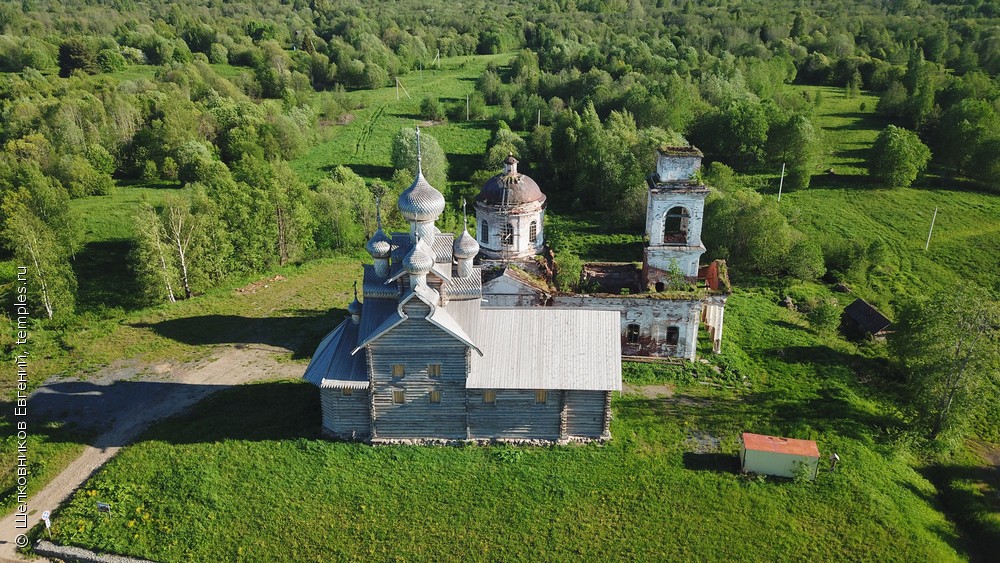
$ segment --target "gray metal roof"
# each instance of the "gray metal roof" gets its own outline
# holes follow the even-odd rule
[[[339,388],[348,387],[358,389],[368,388],[369,382],[364,355],[351,356],[351,352],[357,340],[360,326],[347,319],[327,335],[319,345],[302,378],[317,386]]]
[[[471,372],[467,381],[467,388],[507,389],[621,390],[621,367],[620,312],[540,308],[514,308],[510,309],[480,309],[472,336],[484,355],[471,355]]]

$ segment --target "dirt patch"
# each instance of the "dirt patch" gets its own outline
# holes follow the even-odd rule
[[[122,447],[130,443],[154,422],[180,413],[211,394],[234,385],[256,381],[302,377],[304,365],[279,361],[279,357],[289,352],[285,348],[255,346],[217,347],[208,359],[181,365],[160,364],[150,365],[131,360],[119,361],[82,380],[54,379],[47,382],[31,395],[28,409],[36,423],[57,420],[84,429],[96,436],[85,448],[83,453],[41,490],[30,497],[28,524],[32,526],[39,522],[42,510],[54,510]],[[12,512],[0,521],[0,561],[23,561],[15,551],[13,532],[16,528]]]
[[[446,123],[442,120],[428,120],[421,122],[419,125],[422,127],[427,127],[439,125]]]
[[[720,439],[706,432],[698,430],[693,430],[688,432],[684,442],[687,451],[699,453],[715,453],[720,451],[721,441]]]
[[[261,289],[267,288],[272,284],[284,281],[288,279],[281,275],[277,275],[264,280],[259,280],[240,288],[238,288],[234,291],[241,294],[252,294]]]
[[[624,393],[629,394],[638,394],[648,398],[655,398],[664,397],[669,398],[674,396],[674,386],[669,384],[655,385],[634,385],[625,383],[623,389]]]
[[[979,440],[973,440],[970,444],[970,449],[981,457],[986,462],[1000,469],[1000,444],[993,444]]]

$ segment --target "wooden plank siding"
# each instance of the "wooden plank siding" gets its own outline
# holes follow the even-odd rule
[[[567,437],[598,438],[603,436],[607,433],[606,418],[606,399],[611,393],[607,391],[566,391],[564,400],[566,413],[566,433]]]
[[[467,423],[465,387],[468,349],[466,345],[424,318],[431,311],[427,305],[415,299],[405,305],[404,312],[410,317],[384,336],[369,345],[370,353],[372,438],[416,439],[423,438],[467,439]],[[430,364],[441,364],[441,375],[433,378],[427,374]],[[393,364],[404,364],[406,373],[401,377],[393,377]],[[403,390],[405,398],[404,404],[395,404],[393,394],[397,390]],[[431,391],[441,391],[440,403],[434,404],[430,402]]]
[[[535,404],[535,390],[496,389],[496,402],[492,405],[483,404],[483,389],[468,389],[469,432],[471,438],[532,439],[558,440],[560,436],[560,413],[562,405],[561,396],[563,391],[549,390],[546,404]]]
[[[367,438],[370,433],[370,419],[368,390],[353,390],[351,396],[343,396],[343,389],[337,389],[325,388],[320,390],[321,399],[323,427],[326,432],[336,437],[356,439]]]

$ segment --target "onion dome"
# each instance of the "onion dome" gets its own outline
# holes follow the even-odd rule
[[[375,259],[380,259],[389,258],[391,251],[391,242],[389,238],[379,226],[366,245],[367,252]]]
[[[479,253],[480,249],[479,243],[472,237],[468,231],[468,222],[466,212],[466,200],[462,200],[464,228],[463,233],[453,242],[453,253],[455,257],[460,260],[473,258]]]
[[[353,316],[357,316],[361,315],[362,311],[362,304],[355,295],[354,300],[348,305],[347,310],[348,313]]]
[[[422,241],[414,245],[413,249],[406,255],[403,261],[403,267],[408,274],[415,275],[425,275],[430,271],[434,263],[434,259],[426,249]]]
[[[546,198],[535,181],[526,175],[517,172],[518,161],[511,154],[504,162],[504,172],[489,179],[482,187],[476,199],[480,202],[502,205],[516,205],[534,202],[544,202]]]
[[[453,242],[453,252],[456,259],[468,259],[473,258],[480,252],[480,246],[474,237],[471,236],[467,229]]]
[[[417,176],[411,186],[402,192],[398,199],[398,207],[403,217],[409,221],[423,222],[436,220],[445,209],[445,200],[442,194],[430,185],[419,170]]]
[[[400,194],[398,201],[398,208],[405,219],[412,222],[426,222],[436,220],[444,210],[445,202],[443,195],[437,190],[431,186],[422,173],[422,161],[420,143],[420,133],[419,126],[416,130],[417,168],[417,175],[410,187]]]

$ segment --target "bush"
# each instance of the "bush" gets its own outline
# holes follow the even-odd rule
[[[579,286],[583,263],[579,257],[571,252],[565,250],[561,250],[555,254],[555,263],[556,269],[555,278],[555,282],[558,288],[562,291],[575,291]]]
[[[446,118],[444,106],[436,97],[428,96],[421,101],[420,108],[420,114],[423,119],[433,121],[442,121]]]
[[[127,65],[126,58],[116,49],[103,49],[97,54],[96,61],[101,70],[105,72],[117,72],[125,69]]]

